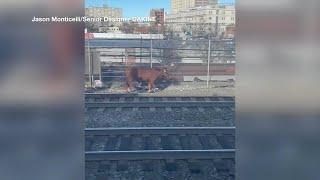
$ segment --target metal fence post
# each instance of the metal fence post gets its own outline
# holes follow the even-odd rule
[[[92,81],[92,73],[91,69],[92,71],[91,66],[91,60],[90,47],[90,43],[88,39],[88,45],[87,43],[88,51],[88,60],[89,62],[88,63],[89,67],[88,65],[89,71],[89,77],[90,87],[92,87],[93,86]]]
[[[99,67],[100,65],[99,70],[99,79],[102,83],[102,65],[101,60],[99,57]],[[97,54],[100,56],[100,52]]]
[[[151,42],[150,47],[150,67],[153,68],[153,61],[152,63],[153,59],[153,44],[152,39],[151,37],[150,44]]]
[[[209,38],[208,51],[208,56],[207,71],[207,88],[209,88],[209,83],[211,78],[210,77],[210,66],[211,52],[211,41]]]
[[[142,63],[142,37],[141,35],[140,42],[140,63]]]
[[[125,52],[125,66],[127,66],[128,62],[128,51],[126,47]]]

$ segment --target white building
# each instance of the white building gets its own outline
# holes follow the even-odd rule
[[[123,17],[123,10],[120,8],[114,8],[105,6],[103,7],[89,7],[85,9],[85,15],[89,17],[109,17],[118,18]]]
[[[192,8],[188,10],[170,14],[166,14],[165,20],[171,30],[175,32],[187,33],[195,33],[199,31],[217,33],[217,35],[222,35],[226,31],[226,27],[231,25],[235,25],[236,20],[235,15],[235,6],[217,5],[215,6],[208,6],[204,7]]]
[[[178,12],[187,10],[191,8],[198,7],[202,7],[210,5],[212,6],[217,4],[218,2],[218,0],[171,0],[171,11],[172,13],[176,13]]]
[[[120,8],[114,8],[106,6],[102,6],[104,7],[91,7],[85,8],[85,15],[88,17],[102,18],[106,17],[111,18],[122,18],[123,16],[123,10]],[[107,32],[108,30],[108,26],[119,26],[122,24],[119,22],[97,22],[93,24],[97,27],[98,27],[100,33],[101,32]]]

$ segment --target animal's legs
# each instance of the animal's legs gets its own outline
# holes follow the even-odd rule
[[[152,90],[152,86],[151,81],[148,81],[148,91],[150,94]]]
[[[151,93],[154,87],[154,85],[153,81],[149,81],[148,83],[148,87],[149,91],[147,92]]]
[[[131,81],[127,81],[126,84],[126,90],[127,92],[131,92],[133,88],[131,87],[133,86]]]
[[[129,92],[130,92],[130,86],[128,81],[126,81],[126,91]]]

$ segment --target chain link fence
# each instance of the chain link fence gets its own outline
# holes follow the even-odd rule
[[[147,40],[143,39],[100,40],[92,39],[86,43],[87,51],[86,76],[90,85],[94,85],[94,80],[99,80],[106,84],[110,84],[116,82],[124,82],[126,77],[125,74],[126,67],[131,66],[145,68],[164,68],[168,69],[170,76],[170,80],[178,83],[182,82],[201,81],[209,83],[211,81],[224,81],[230,79],[234,79],[235,53],[235,44],[234,40],[215,40],[211,39],[183,40],[161,39],[151,39]]]

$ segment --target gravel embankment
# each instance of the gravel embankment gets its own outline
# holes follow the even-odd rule
[[[180,108],[173,108],[169,111],[164,108],[158,108],[151,112],[148,108],[135,111],[131,109],[123,109],[120,111],[116,111],[115,109],[103,108],[99,108],[87,109],[87,112],[85,114],[85,119],[86,127],[90,128],[105,127],[182,127],[187,126],[191,127],[222,126],[234,126],[234,107],[214,108],[204,108],[201,112],[199,109],[193,108],[186,109]]]
[[[147,93],[146,90],[142,90],[138,91],[139,95],[146,96],[150,96],[148,95],[155,96],[233,96],[235,95],[234,88],[234,83],[224,82],[213,82],[209,85],[209,89],[206,84],[207,83],[199,82],[187,82],[185,83],[181,83],[178,85],[171,85],[161,90],[157,90],[153,93]],[[113,86],[112,86],[108,89],[98,90],[95,92],[100,93],[127,93],[121,83],[118,83]]]
[[[174,162],[170,163],[163,160],[154,160],[152,161],[133,161],[121,163],[117,162],[105,163],[91,162],[86,164],[86,180],[103,179],[113,180],[124,179],[149,179],[160,180],[165,179],[186,180],[213,180],[211,179],[220,180],[230,180],[234,179],[234,162],[228,162],[204,160],[200,160],[196,162],[191,163],[184,160],[178,160]]]

